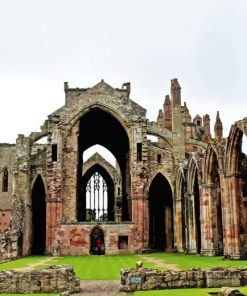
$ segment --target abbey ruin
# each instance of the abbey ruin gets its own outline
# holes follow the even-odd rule
[[[247,135],[247,118],[234,122],[227,138],[223,138],[221,121],[218,111],[213,134],[210,130],[210,117],[206,113],[202,118],[198,115],[192,119],[186,103],[181,104],[181,88],[176,78],[171,83],[171,94],[165,97],[163,109],[159,110],[156,122],[150,122],[146,117],[146,110],[130,98],[131,83],[124,83],[122,88],[114,88],[103,81],[90,88],[70,88],[67,82],[64,83],[65,105],[48,116],[40,130],[27,136],[19,134],[15,144],[0,144],[0,258],[5,259],[34,254],[74,255],[97,254],[100,248],[101,254],[115,254],[127,252],[143,252],[151,250],[170,251],[198,254],[207,256],[220,255],[235,259],[247,256],[247,156],[241,151],[242,137]],[[96,144],[101,145],[109,150],[116,158],[116,166],[111,165],[101,154],[96,153],[84,161],[84,151]],[[150,141],[149,135],[155,136],[157,141]],[[45,144],[40,143],[41,138],[47,138]]]

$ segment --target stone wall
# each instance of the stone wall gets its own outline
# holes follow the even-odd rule
[[[30,271],[6,271],[0,272],[0,294],[15,293],[52,293],[68,291],[72,293],[80,292],[80,280],[76,277],[72,267],[68,266],[50,266],[49,268],[43,269],[37,269]]]
[[[106,224],[101,225],[93,223],[71,224],[61,224],[59,228],[58,226],[55,231],[55,241],[53,247],[53,253],[58,248],[61,255],[90,255],[91,233],[96,226],[102,229],[104,233],[104,240],[105,250],[106,254],[116,254],[120,253],[133,252],[134,239],[135,239],[134,231],[135,229],[132,223],[125,222],[120,224],[116,223],[112,223]],[[128,239],[128,244],[125,249],[119,249],[119,237],[126,236]]]
[[[197,268],[181,271],[173,271],[169,270],[163,271],[148,268],[128,269],[121,270],[121,290],[128,292],[140,290],[172,289],[183,288],[215,288],[225,286],[231,287],[247,285],[247,268],[230,268],[216,267],[211,269],[203,269]]]

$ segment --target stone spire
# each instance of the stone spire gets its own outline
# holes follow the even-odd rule
[[[159,112],[157,118],[157,123],[162,126],[163,124],[163,115],[164,117],[162,109],[159,109]]]
[[[163,113],[164,117],[163,121],[164,127],[170,130],[172,129],[172,111],[171,100],[169,96],[170,95],[166,95],[165,100],[163,106]]]
[[[188,107],[187,108],[186,102],[184,102],[184,106],[182,107],[183,117],[183,122],[186,123],[191,123],[191,117]]]
[[[208,143],[211,138],[210,127],[210,116],[207,114],[206,113],[203,117],[203,121],[204,133],[202,139],[205,143]]]
[[[176,160],[183,159],[185,156],[185,148],[184,135],[182,123],[181,101],[181,88],[179,84],[177,79],[172,79],[171,82],[171,87],[172,109],[172,125],[173,145],[173,149],[174,155]]]
[[[220,139],[222,138],[223,134],[223,126],[219,115],[219,111],[217,111],[216,120],[214,127],[214,132],[215,138]]]

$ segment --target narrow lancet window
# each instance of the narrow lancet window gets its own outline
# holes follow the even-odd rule
[[[8,192],[8,169],[6,168],[4,168],[3,173],[2,187],[2,191],[4,192]]]

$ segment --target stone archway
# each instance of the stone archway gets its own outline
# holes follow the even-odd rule
[[[102,229],[99,227],[97,226],[93,228],[90,235],[90,254],[95,255],[104,255],[105,253],[105,246],[104,233]]]
[[[174,245],[173,222],[173,204],[172,191],[169,183],[165,177],[160,173],[158,173],[153,180],[150,186],[149,191],[149,245],[151,248],[164,251],[165,250],[172,250]]]
[[[186,181],[184,175],[183,169],[179,168],[176,175],[176,191],[175,206],[174,229],[175,249],[179,252],[184,252],[186,249],[186,206],[185,199],[186,185]]]
[[[46,210],[45,191],[45,187],[42,179],[40,175],[38,175],[34,183],[32,190],[32,239],[31,254],[34,255],[42,255],[45,253],[46,247]]]
[[[120,167],[122,183],[122,199],[121,203],[122,213],[122,221],[129,221],[131,218],[131,199],[127,197],[129,196],[129,188],[126,187],[130,184],[129,163],[129,139],[126,131],[120,122],[111,114],[99,108],[92,108],[91,110],[81,117],[79,125],[78,147],[79,159],[77,169],[77,174],[78,178],[77,185],[77,194],[78,198],[82,194],[83,188],[82,172],[83,168],[83,152],[90,147],[96,144],[102,145],[112,153],[116,159]]]
[[[187,182],[188,190],[186,195],[187,227],[187,233],[188,249],[189,253],[195,253],[200,254],[202,249],[201,220],[202,213],[201,206],[202,208],[201,201],[201,174],[199,170],[200,164],[198,160],[199,155],[197,154],[193,156],[195,157],[191,157],[189,161],[188,168]]]
[[[226,242],[224,245],[224,255],[238,260],[241,257],[246,257],[246,251],[245,247],[247,243],[246,234],[247,236],[247,225],[246,221],[247,209],[245,205],[247,197],[247,189],[245,192],[245,188],[247,181],[247,156],[242,151],[242,144],[243,136],[247,134],[247,121],[245,117],[242,121],[237,122],[232,126],[227,140],[224,160],[225,168],[224,189],[222,193],[222,199],[224,203],[231,211],[228,210],[225,216],[226,228],[225,233],[227,233]]]

